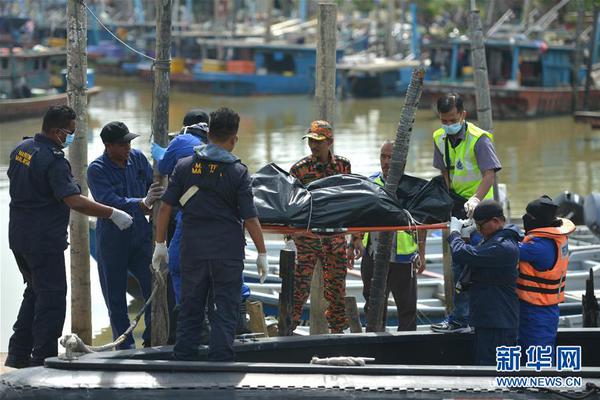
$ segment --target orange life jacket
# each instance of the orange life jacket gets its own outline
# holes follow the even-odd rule
[[[516,283],[517,289],[517,294],[520,299],[534,305],[546,306],[559,304],[564,301],[564,293],[568,262],[568,241],[567,236],[574,231],[575,227],[571,220],[563,219],[563,224],[559,227],[549,227],[533,229],[529,231],[523,241],[524,244],[536,237],[548,238],[554,240],[557,248],[557,253],[556,262],[549,270],[541,271],[536,270],[529,262],[523,261],[519,261],[519,275]]]

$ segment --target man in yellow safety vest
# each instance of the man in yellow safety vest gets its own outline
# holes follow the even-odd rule
[[[397,308],[398,324],[398,331],[405,331],[416,330],[417,293],[416,274],[422,272],[425,268],[424,256],[426,231],[420,231],[418,240],[412,233],[404,231],[397,231],[394,235],[394,246],[390,259],[386,291],[386,299],[392,293]],[[365,234],[362,242],[365,249],[361,264],[361,275],[363,282],[363,294],[368,305],[374,265],[375,253],[377,247],[378,233],[374,232]],[[380,155],[381,171],[370,177],[373,181],[381,186],[385,186],[385,179],[387,178],[390,165],[393,146],[393,142],[386,140],[381,147]],[[384,312],[384,322],[386,318],[387,306]],[[365,307],[365,313],[369,310]]]
[[[433,132],[434,150],[433,166],[441,171],[450,190],[451,195],[455,200],[455,206],[452,213],[455,218],[471,218],[474,210],[482,199],[493,199],[493,184],[496,172],[502,168],[494,147],[492,134],[481,129],[466,120],[467,113],[464,109],[462,97],[456,93],[448,93],[437,100],[437,109],[442,127]],[[467,292],[454,293],[452,312],[444,322],[430,326],[433,330],[439,332],[467,333],[472,331],[469,325],[469,300]],[[452,268],[455,283],[465,267],[453,261]],[[473,242],[481,238],[472,237]]]

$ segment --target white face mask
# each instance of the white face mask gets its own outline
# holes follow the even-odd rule
[[[447,135],[454,135],[458,133],[459,133],[462,128],[463,124],[462,122],[456,122],[458,123],[450,124],[451,125],[442,124],[442,127]]]

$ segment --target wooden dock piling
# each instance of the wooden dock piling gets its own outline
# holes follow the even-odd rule
[[[152,133],[155,143],[162,147],[167,147],[168,143],[169,103],[171,48],[171,22],[172,0],[157,0],[156,39],[156,59],[154,67],[154,100],[153,104]],[[152,303],[152,317],[151,338],[152,346],[165,345],[168,340],[169,326],[167,294],[167,288],[160,285]],[[156,160],[153,161],[154,181],[166,181],[158,171]],[[155,204],[154,211],[155,222],[159,207]],[[161,272],[167,269],[166,265],[161,265]],[[153,280],[153,285],[158,285],[157,281]]]
[[[68,103],[74,110],[77,115],[76,125],[77,129],[75,139],[69,150],[69,159],[75,180],[80,184],[82,195],[87,196],[88,192],[86,173],[87,172],[88,156],[87,148],[88,144],[87,105],[87,19],[86,10],[81,2],[76,0],[68,0],[67,5],[67,93]],[[71,298],[71,330],[75,333],[86,343],[91,343],[92,337],[91,296],[90,273],[89,216],[76,212],[71,212],[70,221],[70,238]]]
[[[288,336],[292,335],[292,322],[294,295],[294,286],[295,252],[290,250],[282,249],[280,252],[280,259],[279,263],[280,267],[280,275],[282,283],[279,298],[278,334],[280,336]]]

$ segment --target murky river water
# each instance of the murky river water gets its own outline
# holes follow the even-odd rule
[[[587,125],[575,124],[570,116],[524,121],[500,121],[495,123],[495,144],[504,169],[498,174],[499,181],[507,185],[513,216],[521,216],[528,201],[544,193],[553,196],[566,189],[583,195],[600,188],[600,131],[592,131]],[[190,108],[203,108],[210,111],[223,105],[232,108],[241,114],[240,138],[235,151],[253,173],[268,162],[274,162],[286,169],[294,162],[309,152],[301,138],[315,114],[314,100],[306,96],[288,96],[245,98],[224,98],[192,93],[172,92],[170,102],[170,130],[179,130],[185,112]],[[351,159],[353,172],[366,175],[377,171],[379,167],[378,150],[383,139],[394,138],[403,100],[399,98],[366,100],[347,100],[338,104],[335,128],[335,152]],[[100,128],[109,121],[120,120],[126,123],[132,131],[142,134],[132,144],[149,155],[150,145],[152,90],[150,83],[124,78],[110,79],[97,79],[105,90],[91,100],[89,112],[89,161],[101,155],[104,147],[99,137]],[[0,279],[0,351],[6,351],[10,329],[18,310],[22,292],[21,279],[8,246],[7,234],[9,197],[6,170],[10,151],[22,136],[40,131],[41,119],[28,119],[0,124]],[[440,124],[431,110],[420,110],[415,123],[406,171],[427,178],[438,173],[431,166],[433,148],[431,134]],[[98,334],[108,326],[108,318],[100,293],[95,268],[92,267],[94,333]],[[105,334],[99,342],[109,338]]]

